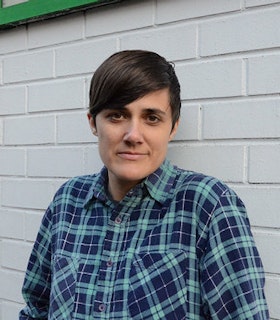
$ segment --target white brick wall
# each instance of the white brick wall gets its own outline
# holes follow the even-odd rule
[[[204,172],[222,179],[235,189],[245,202],[267,275],[266,291],[272,319],[280,320],[280,221],[279,217],[280,173],[280,0],[177,0],[173,1],[155,0],[134,0],[31,24],[0,32],[0,284],[0,319],[9,320],[16,319],[18,311],[23,303],[20,290],[28,257],[43,214],[58,186],[71,176],[95,172],[101,167],[96,140],[88,128],[86,116],[89,81],[93,72],[102,61],[117,50],[139,48],[156,51],[174,62],[182,85],[183,108],[180,127],[175,140],[170,145],[169,158],[182,167]]]
[[[8,56],[3,59],[3,78],[4,84],[15,83],[48,78],[52,78],[53,74],[54,54],[52,50],[43,51],[33,52],[32,53],[26,52],[15,55]]]

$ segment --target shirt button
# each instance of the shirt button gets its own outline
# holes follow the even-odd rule
[[[117,216],[119,217],[116,217],[115,222],[116,224],[120,224],[122,221],[121,217]]]
[[[114,263],[110,260],[108,260],[107,263],[107,267],[111,267],[113,264]]]
[[[100,304],[98,308],[100,312],[104,312],[106,308],[105,304]]]

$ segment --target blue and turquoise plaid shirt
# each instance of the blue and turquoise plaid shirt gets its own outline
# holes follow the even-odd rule
[[[269,319],[268,313],[263,291],[264,281],[264,274],[261,261],[252,236],[244,205],[234,192],[222,183],[213,178],[179,169],[165,161],[160,168],[127,194],[123,200],[117,203],[111,200],[106,190],[107,180],[107,171],[105,167],[99,174],[74,178],[66,183],[59,189],[44,216],[30,259],[23,287],[23,295],[28,305],[20,313],[20,319],[80,320],[99,319],[150,319],[186,320],[215,319]]]

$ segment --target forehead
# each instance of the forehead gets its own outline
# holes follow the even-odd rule
[[[167,113],[171,113],[170,98],[170,94],[168,89],[166,88],[167,89],[163,89],[149,93],[140,98],[137,99],[125,105],[123,105],[119,107],[112,107],[112,109],[124,109],[128,110],[132,112],[135,111],[155,111],[157,110],[163,112]]]

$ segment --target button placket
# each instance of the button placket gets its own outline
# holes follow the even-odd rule
[[[98,308],[100,312],[104,312],[106,309],[106,305],[102,303],[101,303]]]
[[[114,221],[116,224],[121,224],[122,220],[123,219],[119,216],[117,216]]]
[[[113,263],[114,262],[110,259],[109,259],[106,264],[108,268],[109,267],[112,267]]]
[[[127,204],[126,206],[120,205],[115,206],[110,213],[110,216],[108,220],[108,226],[104,240],[101,261],[98,278],[97,285],[97,290],[94,308],[94,310],[96,313],[96,317],[106,317],[111,308],[112,298],[114,291],[114,286],[110,284],[115,282],[118,263],[118,258],[121,252],[122,244],[124,238],[126,233],[126,228],[129,224],[128,222],[130,213],[133,208]]]

